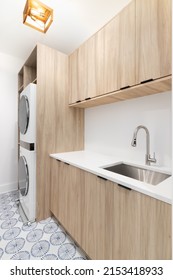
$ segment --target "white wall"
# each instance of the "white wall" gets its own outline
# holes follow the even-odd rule
[[[102,153],[121,156],[129,160],[131,159],[140,161],[144,163],[146,147],[146,138],[144,130],[139,131],[137,139],[137,147],[135,148],[131,146],[131,142],[134,130],[139,125],[145,125],[149,130],[151,143],[150,148],[151,154],[155,151],[157,162],[157,164],[169,167],[171,167],[171,160],[172,156],[171,147],[171,92],[167,92],[145,97],[135,99],[87,109],[85,111],[85,149]]]
[[[17,97],[18,99],[17,90],[17,74],[19,71],[22,64],[22,61],[17,58],[1,53],[0,54],[0,193],[11,190],[17,188]]]

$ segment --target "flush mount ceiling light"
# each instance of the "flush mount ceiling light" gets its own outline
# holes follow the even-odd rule
[[[26,3],[23,13],[23,23],[35,29],[44,33],[47,31],[53,21],[53,9],[50,8],[39,1],[37,0],[27,0]]]

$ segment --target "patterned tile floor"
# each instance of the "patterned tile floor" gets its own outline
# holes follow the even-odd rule
[[[0,259],[5,260],[13,259],[14,260],[28,259],[55,260],[83,260],[87,259],[85,255],[80,250],[80,249],[57,222],[54,218],[49,218],[40,222],[33,223],[29,226],[23,224],[16,205],[15,200],[18,194],[16,191],[11,193],[0,194]]]

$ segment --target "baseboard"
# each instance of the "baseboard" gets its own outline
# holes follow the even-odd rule
[[[14,183],[11,183],[0,185],[0,194],[16,190],[18,189],[18,183],[16,182],[12,182]]]

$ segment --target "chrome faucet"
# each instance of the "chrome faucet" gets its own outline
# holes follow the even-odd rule
[[[146,148],[145,163],[146,165],[150,165],[151,161],[152,163],[156,163],[155,154],[155,152],[153,157],[150,156],[150,137],[149,130],[144,126],[140,125],[137,127],[136,128],[134,132],[132,141],[131,145],[134,147],[136,147],[137,141],[137,134],[140,129],[144,129],[146,133]]]

